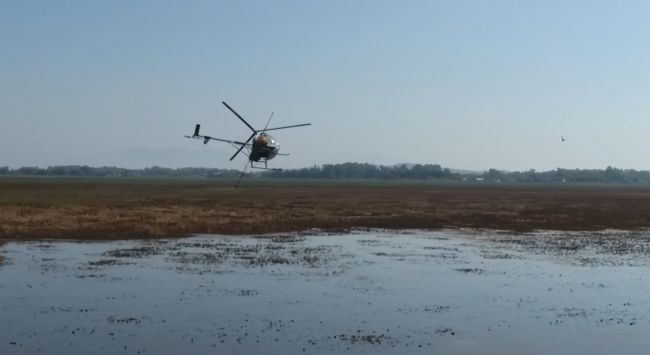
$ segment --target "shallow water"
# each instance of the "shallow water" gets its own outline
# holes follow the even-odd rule
[[[156,241],[7,243],[0,250],[6,261],[0,267],[0,354],[56,353],[77,354],[153,353],[286,354],[359,353],[402,354],[406,353],[485,354],[613,354],[645,354],[650,346],[650,286],[650,236],[642,232],[560,233],[539,233],[517,236],[490,231],[374,232],[339,235],[295,235],[268,237],[199,236],[186,239]]]

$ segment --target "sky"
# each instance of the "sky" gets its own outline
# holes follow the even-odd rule
[[[145,166],[243,168],[245,157],[227,161],[234,151],[229,145],[211,141],[208,145],[183,138],[200,122],[203,134],[230,139],[245,139],[251,132],[220,103],[226,101],[254,126],[263,127],[271,112],[275,112],[272,126],[311,122],[312,126],[274,132],[284,154],[269,163],[276,168],[295,168],[352,161],[388,165],[400,163],[434,163],[457,169],[546,170],[558,168],[618,168],[650,169],[650,42],[650,2],[642,1],[309,1],[4,1],[0,2],[0,166],[103,165],[137,168]]]

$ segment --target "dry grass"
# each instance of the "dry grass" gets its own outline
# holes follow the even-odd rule
[[[635,187],[590,186],[586,187],[548,186],[433,185],[361,184],[303,183],[294,185],[268,182],[267,186],[259,185],[233,189],[229,183],[206,180],[74,179],[25,179],[0,179],[0,239],[59,238],[90,239],[179,236],[197,233],[239,234],[281,232],[319,228],[327,230],[343,230],[354,227],[371,227],[395,229],[410,228],[449,228],[462,227],[519,230],[541,229],[590,230],[609,228],[629,229],[650,227],[650,189]]]

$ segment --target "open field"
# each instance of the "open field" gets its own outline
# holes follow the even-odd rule
[[[232,182],[201,179],[138,179],[2,178],[0,182],[0,239],[61,238],[86,239],[138,238],[181,236],[198,233],[243,234],[295,231],[317,228],[334,231],[358,227],[371,227],[393,229],[416,228],[490,228],[522,231],[536,229],[581,230],[649,228],[650,224],[650,188],[642,186],[434,184],[419,182],[394,183],[390,182],[244,181],[242,188],[232,189]]]

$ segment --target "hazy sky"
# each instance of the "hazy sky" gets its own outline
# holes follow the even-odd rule
[[[141,167],[154,165],[171,166],[243,167],[245,160],[226,162],[233,150],[229,145],[212,142],[206,146],[182,136],[191,133],[195,123],[201,123],[205,134],[242,140],[250,133],[220,102],[224,99],[255,126],[262,127],[271,111],[275,112],[274,125],[312,122],[314,126],[275,133],[284,151],[292,156],[273,159],[273,166],[289,168],[350,161],[390,164],[405,162],[438,163],[446,167],[473,169],[508,169],[601,168],[610,165],[622,168],[650,169],[650,3],[646,1],[298,1],[0,1],[0,166],[78,164]]]

